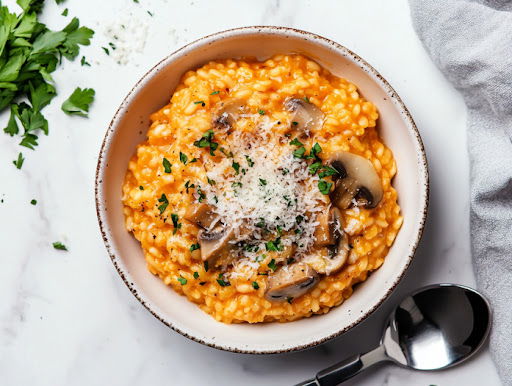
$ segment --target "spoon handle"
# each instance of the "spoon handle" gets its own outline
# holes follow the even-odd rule
[[[380,346],[366,353],[353,356],[317,373],[316,378],[312,380],[304,382],[296,386],[335,386],[349,379],[377,363],[388,360],[390,359],[386,354],[383,346]]]

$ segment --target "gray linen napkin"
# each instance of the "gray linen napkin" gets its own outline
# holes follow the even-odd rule
[[[468,110],[468,142],[471,170],[470,222],[473,262],[479,288],[491,301],[494,313],[494,325],[491,334],[490,348],[501,378],[506,385],[512,385],[512,141],[512,0],[490,1],[448,0],[410,0],[412,19],[416,31],[433,60],[446,77],[463,94]]]

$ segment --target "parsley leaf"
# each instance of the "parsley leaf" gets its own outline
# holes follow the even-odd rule
[[[259,109],[258,112],[260,115],[264,115],[265,113],[265,111],[261,109]]]
[[[267,185],[267,181],[263,179],[259,178],[259,181],[261,186],[265,186]]]
[[[239,174],[240,164],[234,161],[233,160],[232,165],[233,169],[235,170],[236,174]]]
[[[172,171],[172,166],[170,162],[167,158],[164,157],[162,161],[162,164],[164,168],[164,172],[167,173],[171,173]]]
[[[330,183],[324,180],[320,180],[318,183],[318,187],[321,193],[325,195],[328,195],[330,191],[333,184],[334,183]]]
[[[190,252],[192,252],[196,250],[199,250],[200,248],[200,244],[198,243],[194,243],[196,244],[192,244],[190,247]]]
[[[31,204],[35,206],[37,204],[37,200],[36,199],[32,199],[30,202]]]
[[[213,92],[209,94],[211,95],[215,95],[219,94],[219,91],[213,91]]]
[[[305,156],[306,149],[303,147],[301,147],[293,151],[293,156],[296,158],[304,158]]]
[[[203,134],[202,138],[194,142],[194,146],[201,148],[208,148],[210,149],[210,153],[213,157],[215,151],[218,147],[218,143],[214,142],[213,139],[214,135],[214,131],[210,129]]]
[[[254,282],[253,280],[252,285],[255,290],[258,290],[260,288],[258,283],[255,281]]]
[[[187,283],[187,279],[184,278],[180,276],[180,277],[177,278],[177,281],[182,285],[188,284]]]
[[[68,251],[67,247],[62,243],[58,241],[52,244],[55,249],[60,250]]]
[[[193,274],[193,276],[196,280],[197,279],[199,278],[199,274],[196,270]]]
[[[245,155],[245,157],[247,161],[249,167],[253,167],[254,166],[254,162],[249,156]]]
[[[187,164],[188,159],[187,155],[183,153],[180,150],[179,157],[181,162],[185,165]]]
[[[290,140],[290,145],[293,145],[301,147],[305,146],[302,144],[304,143],[302,143],[296,138],[294,138],[291,142]]]
[[[275,271],[277,269],[277,265],[276,264],[275,259],[273,259],[266,265],[273,271]]]
[[[165,194],[162,194],[160,198],[158,200],[161,204],[158,208],[161,214],[165,211],[169,203],[167,198]]]
[[[176,234],[177,230],[181,228],[182,224],[180,223],[179,222],[179,217],[178,215],[173,213],[172,215],[171,213],[171,217],[174,228],[173,233]]]
[[[21,169],[21,168],[23,164],[25,159],[24,158],[21,152],[20,152],[18,156],[17,160],[14,160],[13,163],[16,167],[17,169]]]
[[[88,117],[89,105],[94,101],[95,91],[89,88],[81,89],[77,87],[68,99],[63,103],[61,107],[64,112],[69,115],[76,115],[84,117]]]

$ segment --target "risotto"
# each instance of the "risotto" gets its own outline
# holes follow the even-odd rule
[[[365,280],[369,273],[380,267],[402,224],[396,191],[390,183],[397,170],[392,153],[382,142],[376,129],[378,113],[374,105],[359,95],[356,85],[331,74],[313,61],[301,55],[278,55],[265,61],[247,60],[227,60],[211,62],[184,75],[167,105],[151,115],[151,125],[145,142],[141,143],[130,161],[122,189],[126,227],[141,244],[149,271],[219,321],[227,323],[285,322],[328,312],[351,295],[355,284]]]

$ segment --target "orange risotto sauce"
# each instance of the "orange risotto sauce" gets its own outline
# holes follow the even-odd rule
[[[219,321],[226,323],[285,322],[324,313],[339,305],[352,294],[354,284],[365,280],[370,273],[382,265],[403,221],[391,181],[397,170],[392,153],[382,142],[376,129],[378,113],[374,105],[360,96],[355,84],[334,76],[311,60],[301,55],[278,55],[265,61],[241,60],[214,61],[184,74],[169,103],[153,114],[146,141],[139,145],[129,164],[122,190],[126,228],[140,241],[150,272]],[[295,283],[295,292],[273,276],[300,263],[304,268],[298,273],[308,277]],[[336,205],[340,217],[327,223],[334,241],[319,244],[318,229],[322,214],[331,213]],[[208,226],[192,220],[187,210],[200,204],[207,205],[215,219]],[[223,250],[215,250],[207,257],[207,243],[217,242],[211,228],[233,231]],[[377,179],[377,188],[360,185],[372,176],[350,175],[359,172],[359,167],[350,168],[349,162],[363,164]],[[336,204],[341,195],[353,199],[341,204]],[[343,160],[345,166],[337,169],[335,159]]]

